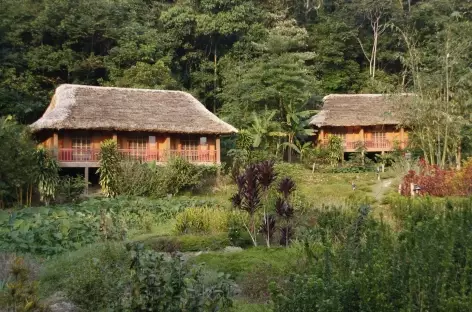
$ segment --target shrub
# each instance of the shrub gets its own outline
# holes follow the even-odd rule
[[[37,165],[35,159],[35,144],[31,137],[27,127],[19,124],[10,116],[5,117],[0,117],[0,209],[8,205],[15,203],[20,206],[24,204],[30,204],[31,194],[33,182],[35,182]]]
[[[35,154],[35,158],[37,163],[38,170],[37,175],[38,188],[40,195],[41,201],[48,205],[50,201],[55,199],[56,194],[59,183],[59,166],[57,162],[44,148],[41,147],[36,150]]]
[[[113,190],[113,195],[164,197],[168,195],[174,195],[186,191],[193,191],[204,184],[208,177],[216,175],[216,166],[201,166],[193,164],[182,158],[175,157],[169,160],[168,164],[162,165],[158,165],[155,163],[143,163],[138,161],[126,159],[122,160],[116,160],[117,163],[110,167],[109,162],[102,161],[104,167],[100,172],[106,172],[110,171],[110,178],[104,176],[101,183],[109,183]],[[111,153],[106,145],[102,147],[105,156]]]
[[[125,160],[120,162],[120,173],[117,184],[118,188],[117,193],[121,195],[134,196],[149,196],[153,191],[156,186],[155,175],[155,170],[152,166],[147,163],[141,163],[137,161],[129,160]]]
[[[404,199],[405,203],[399,232],[394,234],[388,225],[371,217],[367,208],[360,209],[343,235],[344,238],[337,242],[330,234],[317,241],[307,239],[304,250],[307,265],[292,273],[284,284],[272,285],[271,289],[274,311],[413,311],[421,308],[430,311],[467,311],[470,306],[470,299],[468,295],[472,290],[472,285],[468,281],[470,277],[469,263],[472,253],[472,234],[469,230],[472,224],[472,202],[463,200],[461,204],[441,200],[442,205],[437,201]],[[329,224],[335,224],[338,218],[334,215]],[[340,223],[345,224],[344,216],[340,214]],[[431,207],[428,202],[436,206]]]
[[[125,247],[121,244],[108,244],[93,245],[84,248],[77,251],[60,256],[48,262],[44,269],[40,279],[44,294],[50,294],[56,291],[64,291],[68,298],[87,311],[96,311],[108,307],[110,303],[118,301],[125,291],[125,286],[123,279],[128,273],[129,263],[129,255]]]
[[[144,309],[154,311],[215,311],[232,305],[229,297],[231,285],[224,275],[211,276],[205,275],[200,266],[189,266],[176,256],[166,260],[163,256],[153,251],[143,249],[142,245],[130,246],[129,251],[122,244],[105,244],[91,246],[69,254],[61,256],[50,261],[43,271],[41,278],[41,284],[45,295],[58,290],[66,292],[68,298],[86,311],[99,311],[103,310],[124,311],[140,311]]]
[[[183,262],[181,258],[175,257],[168,261],[164,260],[163,256],[153,251],[145,250],[138,244],[133,250],[131,262],[131,291],[127,292],[118,305],[118,310],[125,311],[161,311],[165,312],[180,311],[191,311],[200,312],[223,311],[233,305],[230,298],[231,288],[227,275],[219,274],[210,278],[206,277],[201,267],[193,267]]]
[[[201,185],[207,175],[211,175],[216,173],[216,167],[212,166],[199,166],[191,163],[183,158],[175,157],[168,162],[161,173],[163,178],[161,186],[163,190],[156,190],[158,193],[163,191],[167,194],[171,194],[175,195],[186,190],[193,190]]]
[[[59,182],[56,199],[56,203],[76,202],[80,197],[83,193],[86,186],[86,182],[84,178],[80,176],[73,177],[69,176],[61,177]]]
[[[424,161],[420,161],[418,173],[411,169],[403,179],[402,188],[402,195],[406,196],[410,196],[410,185],[413,184],[417,185],[421,188],[419,192],[420,195],[429,195],[441,197],[450,196],[470,196],[472,193],[472,158],[466,161],[460,171],[448,170],[442,169],[435,165],[434,166],[426,164]]]
[[[105,140],[101,145],[100,149],[99,158],[99,168],[96,172],[100,174],[100,178],[99,182],[102,188],[102,192],[108,197],[114,197],[119,194],[120,166],[120,162],[121,158],[118,150],[117,143],[113,140]]]
[[[38,287],[38,283],[30,279],[30,270],[22,257],[16,257],[11,264],[10,275],[6,282],[5,289],[0,288],[0,306],[7,309],[7,311],[23,312],[30,311],[46,311],[46,308],[39,302]]]
[[[232,211],[219,208],[197,207],[193,207],[185,210],[177,215],[176,218],[175,231],[179,234],[186,234],[193,233],[191,234],[217,233],[228,232],[229,226],[229,222],[236,222],[236,220],[244,220],[246,214],[239,211]]]
[[[215,234],[213,235],[191,235],[169,236],[164,236],[149,238],[143,241],[144,244],[156,251],[167,252],[190,252],[222,250],[223,249],[230,244],[228,237],[224,234]]]

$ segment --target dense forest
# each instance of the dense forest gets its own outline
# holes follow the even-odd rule
[[[444,66],[449,66],[450,94],[457,95],[469,86],[465,75],[470,74],[472,30],[472,2],[462,0],[179,0],[175,1],[143,0],[1,0],[0,16],[0,115],[15,115],[18,120],[25,123],[33,122],[44,110],[55,87],[63,83],[188,90],[208,107],[238,127],[244,127],[251,121],[250,112],[267,109],[282,112],[286,104],[315,106],[323,95],[335,93],[414,91],[418,72],[429,74],[430,79],[438,78],[433,84],[442,86]]]
[[[472,2],[461,0],[189,0],[168,1],[146,0],[2,0],[0,14],[0,116],[12,115],[21,123],[31,123],[42,114],[55,88],[63,83],[184,90],[191,92],[213,112],[240,129],[248,129],[254,147],[271,148],[273,154],[288,146],[302,155],[307,118],[319,107],[323,96],[332,93],[413,93],[417,95],[414,105],[401,109],[403,125],[411,130],[410,147],[415,148],[430,163],[444,167],[459,163],[471,152],[472,132],[470,128],[472,81]]]

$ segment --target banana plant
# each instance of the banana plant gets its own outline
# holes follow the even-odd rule
[[[309,123],[309,119],[318,111],[314,110],[300,110],[292,103],[288,103],[290,104],[284,105],[284,109],[285,121],[283,122],[284,128],[284,135],[287,139],[287,144],[284,145],[288,147],[288,161],[291,162],[291,158],[292,150],[295,146],[295,140],[299,137],[305,138],[314,135],[314,130],[310,127]]]
[[[271,139],[275,137],[280,136],[280,131],[278,131],[280,127],[279,123],[273,120],[276,114],[276,111],[265,111],[261,116],[257,115],[254,111],[252,114],[252,124],[247,130],[253,140],[252,144],[254,148],[257,148],[268,143]]]

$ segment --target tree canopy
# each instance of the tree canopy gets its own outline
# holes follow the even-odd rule
[[[470,106],[471,31],[472,5],[469,1],[453,0],[374,0],[347,1],[343,0],[185,0],[173,1],[151,0],[3,0],[0,14],[0,116],[13,115],[19,122],[28,123],[38,118],[46,107],[55,87],[63,83],[186,90],[192,93],[210,109],[239,128],[248,128],[253,122],[252,112],[276,111],[273,121],[283,122],[286,118],[284,108],[291,104],[300,111],[316,109],[322,96],[331,93],[385,92],[426,92],[445,101],[440,109],[424,109],[438,120],[446,113],[455,115],[443,125],[453,137],[467,132],[456,124],[468,124],[467,110]],[[458,140],[446,142],[445,150],[452,149]],[[444,163],[443,156],[435,155]]]

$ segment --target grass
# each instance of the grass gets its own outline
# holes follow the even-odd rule
[[[293,178],[297,185],[297,193],[308,202],[318,206],[322,204],[327,205],[342,205],[349,201],[354,197],[358,198],[367,197],[369,201],[372,201],[372,186],[377,183],[377,178],[376,173],[369,172],[363,173],[326,173],[317,171],[313,172],[304,166],[299,164],[280,164],[276,166],[280,176],[289,176]],[[356,190],[352,191],[352,181],[356,186]]]
[[[176,252],[174,251],[185,252],[210,251],[225,249],[224,248],[230,245],[227,233],[220,233],[222,234],[206,235],[182,235],[168,236],[150,235],[139,237],[139,239],[134,239],[135,242],[140,242],[156,251],[169,252]]]
[[[244,300],[235,300],[235,301],[231,310],[231,312],[271,312],[272,310],[267,304],[261,303],[253,303],[247,302]]]
[[[196,263],[204,263],[209,269],[230,274],[234,279],[239,279],[252,272],[254,268],[261,266],[269,266],[275,271],[282,271],[290,264],[296,263],[295,250],[283,248],[274,248],[268,249],[264,247],[256,247],[238,252],[227,253],[223,252],[211,252],[200,255],[192,260]]]

